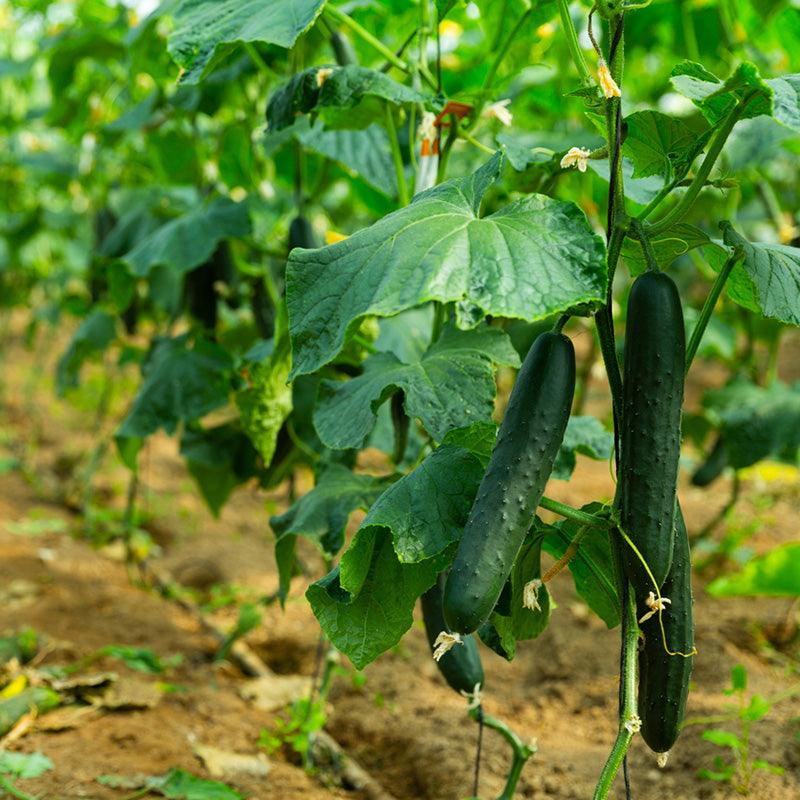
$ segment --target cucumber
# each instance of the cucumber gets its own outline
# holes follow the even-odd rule
[[[296,247],[300,247],[310,249],[318,248],[320,245],[310,221],[304,215],[299,215],[292,219],[289,227],[288,248],[290,251]]]
[[[456,645],[443,656],[437,663],[439,669],[449,686],[458,692],[473,693],[476,685],[484,686],[484,674],[477,643],[473,636],[467,636],[461,645]],[[434,585],[420,597],[424,624],[428,641],[432,652],[438,634],[447,629],[442,609],[442,590],[444,582],[444,574],[442,574]]]
[[[339,31],[335,31],[331,33],[330,42],[335,57],[336,63],[340,66],[344,66],[358,63],[357,56],[351,43],[347,36]]]
[[[646,744],[654,751],[660,753],[669,751],[678,737],[684,716],[693,661],[692,657],[672,656],[665,652],[658,618],[656,614],[641,625],[645,640],[639,656],[640,677],[639,681],[638,712],[642,722],[641,733]],[[661,590],[662,596],[671,600],[662,615],[667,644],[671,652],[691,653],[694,645],[694,632],[692,606],[691,561],[688,536],[680,508],[678,505],[675,516],[674,554],[670,571]]]
[[[445,587],[444,614],[451,629],[463,634],[473,632],[489,617],[499,598],[538,506],[565,432],[575,387],[575,354],[571,340],[562,334],[552,331],[541,335],[534,343],[524,361],[511,394],[488,467],[479,487]]]
[[[637,547],[660,587],[669,572],[673,547],[673,529],[681,438],[681,411],[684,389],[685,343],[683,315],[677,288],[671,278],[663,273],[649,272],[640,276],[633,285],[628,302],[624,357],[622,421],[620,428],[620,467],[619,480],[621,521],[623,529]],[[634,589],[638,604],[655,588],[641,562],[629,546],[623,547],[623,568]]]
[[[710,484],[719,477],[728,465],[729,460],[727,446],[722,437],[719,437],[703,464],[701,464],[692,476],[691,481],[692,485],[699,487],[704,487]]]

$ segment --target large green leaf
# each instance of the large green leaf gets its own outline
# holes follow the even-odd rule
[[[775,548],[766,554],[748,561],[740,572],[718,578],[708,585],[707,590],[710,594],[720,597],[735,596],[783,596],[797,598],[800,594],[800,542],[791,542]]]
[[[431,102],[430,98],[396,81],[380,71],[356,65],[312,67],[294,75],[288,82],[277,89],[270,98],[267,108],[266,117],[270,132],[279,131],[293,124],[298,115],[331,109],[325,120],[330,123],[347,127],[365,127],[375,120],[383,118],[382,103],[387,102],[398,105],[417,103],[427,105]]]
[[[216,344],[202,340],[198,341],[193,348],[189,349],[187,336],[159,340],[144,367],[144,381],[125,420],[114,435],[124,461],[131,469],[135,469],[135,460],[143,439],[161,428],[172,434],[179,424],[197,420],[209,412],[227,403],[230,390],[233,363],[229,354]]]
[[[294,358],[293,375],[308,374],[333,359],[343,346],[349,330],[365,315],[388,316],[432,300],[466,302],[471,313],[476,307],[487,314],[535,320],[580,303],[602,300],[606,277],[603,241],[591,231],[584,215],[576,205],[532,194],[483,219],[478,216],[481,199],[502,168],[502,157],[498,154],[471,176],[456,179],[419,194],[411,204],[341,242],[316,250],[293,249],[287,267],[287,300]]]
[[[682,121],[657,111],[647,110],[633,113],[626,117],[627,133],[622,151],[632,162],[634,167],[633,178],[642,178],[654,175],[671,176],[685,171],[694,159],[703,149],[708,139],[707,131],[700,135]]]
[[[555,460],[551,477],[563,480],[569,480],[575,468],[577,454],[582,454],[596,460],[609,460],[613,449],[613,434],[605,428],[597,418],[590,416],[571,416],[568,422],[564,437]]]
[[[350,549],[352,560],[358,559],[358,563],[349,565],[349,569],[359,573],[359,591],[355,596],[348,591],[347,583],[338,567],[325,577],[310,586],[306,595],[323,630],[333,644],[350,659],[357,668],[361,669],[399,641],[412,625],[414,608],[417,598],[435,582],[444,560],[435,558],[414,564],[400,564],[392,545],[392,537],[387,530],[371,526],[359,531]],[[345,566],[343,557],[342,571]]]
[[[800,74],[791,74],[772,79],[762,79],[756,66],[749,62],[742,62],[727,80],[723,81],[698,64],[687,61],[678,65],[672,72],[672,82],[677,90],[696,104],[711,124],[720,120],[743,98],[752,95],[742,115],[742,120],[763,115],[772,116],[779,122],[796,131],[800,131]]]
[[[214,515],[218,515],[233,489],[257,475],[256,453],[250,440],[236,425],[224,424],[209,429],[199,428],[188,429],[181,438],[180,451],[187,464],[187,468],[197,484],[203,498]]]
[[[276,558],[278,563],[281,593],[285,597],[288,593],[289,583],[294,572],[294,556],[296,539],[299,535],[308,538],[328,557],[334,557],[343,546],[345,530],[350,514],[357,509],[367,510],[385,490],[391,479],[356,473],[339,464],[331,464],[322,472],[315,487],[299,499],[283,515],[270,517],[270,525],[276,536]]]
[[[195,83],[202,79],[235,43],[265,42],[285,48],[291,48],[299,36],[311,26],[323,8],[326,0],[181,0],[173,12],[175,27],[168,40],[168,50],[175,61],[183,68],[182,82]]]
[[[344,381],[326,381],[322,383],[314,420],[319,437],[326,446],[336,449],[361,448],[375,425],[377,408],[397,391],[403,391],[405,411],[411,419],[419,418],[427,430],[437,440],[441,440],[449,430],[469,425],[472,421],[490,421],[493,410],[496,387],[494,376],[493,363],[519,366],[519,358],[504,331],[486,326],[470,331],[462,331],[447,325],[440,338],[417,363],[405,364],[391,353],[377,353],[366,360],[363,375]]]
[[[611,628],[619,624],[621,607],[618,594],[609,534],[607,530],[592,528],[582,539],[568,566],[571,572],[576,590],[592,610]],[[547,526],[537,520],[537,525],[544,528],[543,549],[556,560],[561,558],[582,526],[574,521],[566,520]],[[600,503],[592,503],[582,508],[586,513],[601,514],[604,508]]]
[[[66,350],[58,362],[56,373],[56,390],[59,395],[63,395],[67,389],[76,387],[78,383],[80,370],[84,363],[91,358],[103,353],[115,338],[116,334],[116,323],[114,317],[104,311],[96,309],[83,321],[74,334]]]
[[[720,389],[710,391],[705,394],[703,402],[709,416],[719,430],[727,449],[729,464],[736,469],[747,467],[765,458],[791,452],[800,445],[800,384],[790,387],[776,381],[767,388],[745,381],[736,381]]]
[[[754,298],[763,314],[789,324],[800,325],[800,248],[776,244],[750,243],[736,232],[729,224],[723,224],[723,239],[728,246],[742,246],[744,253],[744,260],[741,266],[749,278],[752,285]]]
[[[136,246],[122,258],[134,275],[145,277],[156,265],[162,265],[178,274],[183,274],[202,264],[210,258],[220,241],[228,238],[245,236],[251,231],[247,207],[244,203],[236,203],[226,197],[219,197],[207,204],[196,208],[181,216],[168,222],[140,240]]]
[[[475,454],[461,447],[444,444],[424,459],[421,465],[387,489],[375,502],[362,524],[361,529],[374,526],[388,529],[392,534],[395,552],[401,563],[415,563],[437,556],[460,538],[484,470],[483,466]]]
[[[277,312],[276,329],[276,343],[268,358],[250,367],[248,386],[237,394],[237,404],[239,408],[243,427],[267,466],[271,464],[274,455],[279,432],[292,410],[292,389],[287,382],[291,364],[291,354],[285,317],[285,307],[282,303]]]

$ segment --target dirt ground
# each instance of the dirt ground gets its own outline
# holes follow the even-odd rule
[[[85,539],[85,520],[64,506],[62,487],[97,442],[97,427],[87,401],[58,401],[52,390],[53,359],[65,342],[39,337],[32,349],[24,347],[19,324],[0,346],[0,456],[20,455],[26,469],[0,472],[0,634],[32,626],[47,644],[42,664],[69,664],[110,643],[147,647],[162,657],[180,654],[183,661],[163,677],[138,676],[138,680],[167,681],[180,690],[163,693],[154,708],[101,712],[62,732],[34,729],[7,746],[14,751],[40,751],[51,757],[56,769],[21,785],[39,798],[125,798],[132,790],[106,788],[95,781],[100,774],[160,774],[175,766],[209,776],[192,750],[198,743],[254,755],[261,729],[273,727],[279,712],[263,712],[239,695],[248,678],[234,666],[212,662],[216,644],[194,616],[168,600],[133,585],[115,552],[93,548]],[[551,585],[558,607],[545,634],[522,646],[510,665],[485,650],[486,711],[505,720],[524,737],[538,739],[539,752],[524,769],[517,797],[589,799],[615,734],[618,634],[587,613],[565,571]],[[459,800],[470,795],[477,728],[465,715],[465,704],[440,679],[418,623],[399,646],[365,669],[362,682],[346,663],[330,694],[328,733],[396,800]],[[287,505],[283,491],[267,494],[251,486],[236,492],[217,520],[200,503],[171,438],[158,435],[147,445],[139,497],[161,551],[156,568],[184,580],[205,570],[209,582],[226,582],[268,596],[278,587],[268,516]],[[746,665],[751,690],[771,698],[800,688],[800,646],[787,599],[713,599],[704,590],[704,580],[695,579],[696,656],[688,718],[720,715],[731,701],[724,693],[733,664]],[[738,796],[730,786],[698,778],[696,773],[727,752],[701,739],[703,724],[686,728],[663,771],[641,741],[636,741],[629,757],[634,799],[643,800],[706,798],[713,800]],[[318,573],[295,581],[288,607],[267,606],[263,625],[247,636],[247,643],[275,673],[312,675],[320,632],[302,594]],[[751,732],[752,755],[784,768],[783,775],[757,772],[749,796],[763,800],[800,799],[800,702],[797,697],[780,702]],[[750,478],[728,527],[757,529],[749,544],[756,553],[797,537],[800,488],[793,476],[776,482]],[[250,799],[364,797],[368,794],[323,786],[284,753],[271,754],[267,777],[224,779]],[[571,483],[552,482],[548,494],[576,505],[612,494],[608,465],[582,459]],[[681,498],[690,530],[704,524],[726,501],[730,484],[724,479],[707,492],[690,488],[682,475]],[[502,788],[510,752],[496,733],[485,732],[479,796],[493,798]],[[124,502],[127,473],[108,455],[95,479],[99,498],[118,507]],[[784,378],[799,379],[798,345],[790,343],[781,360]],[[595,379],[589,390],[589,410],[603,409],[604,386]],[[118,661],[103,660],[88,671],[109,670],[132,677]],[[214,615],[223,628],[233,624],[233,611]],[[311,551],[303,551],[312,572],[323,568]],[[702,380],[713,383],[720,376],[704,371]],[[619,780],[611,796],[625,796]]]

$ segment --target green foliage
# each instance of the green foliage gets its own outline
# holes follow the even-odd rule
[[[713,595],[721,597],[738,596],[779,596],[796,597],[800,595],[800,543],[792,542],[776,547],[764,555],[748,560],[740,572],[722,576],[713,581],[706,589]]]
[[[54,767],[53,762],[45,755],[39,752],[27,753],[20,753],[0,750],[0,773],[15,778],[36,778]]]
[[[747,694],[747,671],[742,665],[736,665],[731,671],[731,686],[724,693],[737,699],[737,705],[726,712],[726,716],[731,722],[738,723],[739,732],[714,728],[703,731],[703,739],[731,751],[731,758],[715,757],[713,769],[700,769],[699,776],[712,781],[730,783],[739,794],[748,795],[753,776],[757,770],[764,770],[780,776],[784,771],[783,767],[771,764],[763,759],[752,758],[753,725],[763,719],[771,710],[774,703],[757,694]]]
[[[104,775],[97,778],[98,783],[113,788],[142,790],[165,797],[169,800],[244,800],[244,796],[224,783],[201,778],[182,769],[174,768],[163,775],[157,776],[142,776],[130,777],[114,775]]]

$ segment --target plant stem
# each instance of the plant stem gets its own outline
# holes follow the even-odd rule
[[[409,200],[407,184],[405,178],[402,156],[399,143],[391,105],[387,102],[385,105],[385,122],[389,138],[390,148],[396,176],[398,195],[398,200],[401,207],[408,205]]]
[[[488,92],[492,89],[497,72],[501,64],[518,33],[527,20],[531,13],[530,2],[528,6],[512,28],[505,40],[498,50],[486,76],[483,83],[483,88],[484,92]]]
[[[675,207],[662,218],[653,223],[649,231],[652,236],[664,231],[681,220],[692,207],[710,174],[731,132],[736,124],[741,118],[749,102],[757,94],[755,89],[740,100],[727,116],[724,122],[717,131],[702,163],[686,192],[681,198]]]
[[[546,584],[550,581],[567,566],[577,551],[582,540],[591,528],[587,525],[580,528],[567,547],[563,555],[542,575],[541,580],[542,584]]]
[[[18,788],[8,779],[4,776],[0,775],[0,788],[6,793],[12,796],[18,800],[36,800],[38,799],[24,792]]]
[[[538,506],[564,517],[585,525],[602,528],[610,528],[614,527],[614,523],[610,521],[560,502],[546,496],[542,496]]]
[[[638,640],[639,631],[636,616],[635,601],[628,585],[623,611],[627,618],[625,637],[623,643],[623,669],[620,677],[622,693],[622,703],[619,730],[612,750],[605,764],[593,796],[593,800],[605,800],[608,796],[617,773],[628,751],[634,734],[635,726],[631,724],[636,718],[636,675]]]
[[[584,86],[592,86],[594,82],[583,53],[580,47],[577,34],[569,10],[569,5],[568,0],[558,0],[559,11],[563,29],[566,36],[568,48],[573,62],[580,76],[582,82]]]
[[[248,55],[260,72],[269,77],[274,78],[276,74],[267,64],[252,42],[244,42],[244,48]]]
[[[409,65],[378,39],[352,18],[333,5],[327,4],[323,12],[331,17],[341,24],[349,28],[353,33],[375,49],[379,53],[391,64],[395,67],[406,73],[412,72]]]
[[[631,224],[632,236],[639,241],[644,255],[648,270],[654,272],[660,271],[656,256],[649,236],[641,222],[637,219],[632,219]]]
[[[485,153],[492,155],[495,153],[495,150],[482,143],[469,133],[462,127],[459,132],[459,136]]]
[[[511,747],[513,752],[512,764],[508,774],[505,786],[502,793],[498,796],[497,800],[513,800],[516,787],[524,765],[536,751],[535,743],[525,744],[517,734],[506,725],[503,721],[484,713],[483,718],[483,724],[501,734]],[[477,708],[470,711],[470,715],[473,719],[477,719],[481,709]]]
[[[743,257],[743,252],[741,248],[736,248],[733,254],[729,257],[720,271],[706,299],[698,319],[686,348],[686,360],[685,373],[688,373],[714,309],[726,282],[733,268]]]
[[[686,0],[680,0],[680,8],[679,13],[682,23],[682,32],[688,58],[696,62],[700,61],[700,57],[693,16],[690,5]]]

